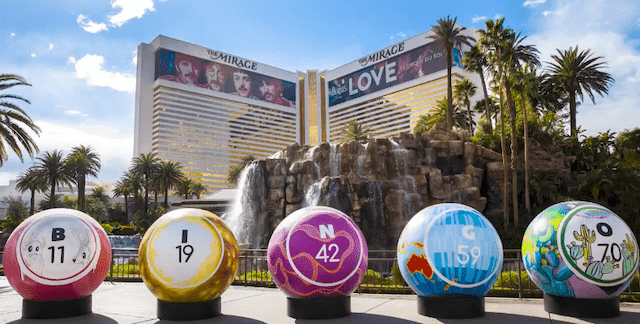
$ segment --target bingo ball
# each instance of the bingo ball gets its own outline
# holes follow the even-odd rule
[[[276,228],[269,242],[268,249],[268,266],[274,282],[289,298],[349,296],[359,285],[367,268],[367,258],[368,252],[366,242],[362,233],[354,221],[342,212],[330,207],[313,206],[300,209],[285,218]]]
[[[216,215],[208,211],[190,208],[184,208],[169,212],[159,218],[149,227],[140,244],[139,251],[140,273],[144,282],[151,291],[159,300],[174,303],[194,303],[210,301],[219,297],[231,284],[238,266],[238,248],[235,238],[227,225]]]
[[[412,217],[403,230],[399,239],[397,253],[398,264],[403,277],[412,290],[422,297],[436,297],[444,295],[468,295],[482,297],[490,290],[502,268],[503,260],[503,247],[497,232],[490,222],[479,212],[469,206],[453,203],[444,203],[427,207]]]
[[[547,294],[560,297],[591,298],[603,299],[616,297],[630,284],[638,266],[637,240],[629,227],[621,218],[605,207],[593,203],[573,201],[560,203],[547,208],[534,218],[525,232],[522,245],[522,255],[525,268],[531,278],[541,290]]]
[[[98,222],[86,214],[76,210],[57,208],[37,213],[23,221],[13,232],[6,243],[4,251],[4,272],[11,286],[26,300],[47,301],[77,299],[91,295],[105,279],[111,263],[111,247],[105,231]]]

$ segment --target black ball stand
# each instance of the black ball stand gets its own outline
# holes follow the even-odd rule
[[[585,318],[608,318],[620,316],[620,302],[619,297],[617,297],[606,299],[592,299],[568,297],[563,297],[545,294],[544,295],[544,307],[545,311],[556,314]]]
[[[92,313],[92,295],[75,299],[47,301],[40,301],[23,299],[22,316],[23,319],[55,319],[79,316]]]
[[[337,297],[314,298],[287,298],[287,316],[297,319],[330,319],[344,317],[351,314],[351,309],[350,296],[335,296]]]
[[[450,295],[424,296],[418,296],[418,313],[422,315],[436,318],[459,319],[464,319],[481,317],[485,315],[485,301],[484,297],[480,297],[469,295],[454,294]]]
[[[221,315],[221,298],[219,297],[210,301],[191,303],[167,302],[158,299],[157,306],[157,316],[160,320],[181,321],[186,321],[199,320],[211,318]]]

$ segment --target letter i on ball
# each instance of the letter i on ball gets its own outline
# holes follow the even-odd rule
[[[194,320],[214,317],[220,314],[220,296],[231,284],[238,266],[238,249],[236,241],[229,227],[215,214],[201,209],[185,208],[172,211],[162,216],[151,225],[142,239],[139,250],[140,268],[142,278],[146,285],[158,299],[158,318],[168,320]]]

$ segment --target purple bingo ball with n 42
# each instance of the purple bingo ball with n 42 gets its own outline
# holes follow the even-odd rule
[[[268,265],[273,281],[288,297],[295,298],[346,296],[350,295],[359,285],[367,268],[367,259],[368,251],[364,236],[354,221],[341,211],[329,207],[313,206],[300,209],[286,217],[278,226],[273,233],[268,246]]]

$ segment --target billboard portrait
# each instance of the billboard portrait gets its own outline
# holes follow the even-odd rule
[[[335,79],[328,82],[328,98],[330,107],[402,83],[410,81],[418,78],[441,70],[446,69],[446,52],[441,42],[433,42],[396,56],[376,63],[357,71]]]
[[[187,84],[212,91],[216,91],[256,100],[265,101],[282,106],[291,107],[296,107],[295,96],[296,92],[295,83],[267,76],[233,66],[198,58],[185,54],[164,49],[160,49],[156,53],[155,79],[162,79],[179,83]]]

